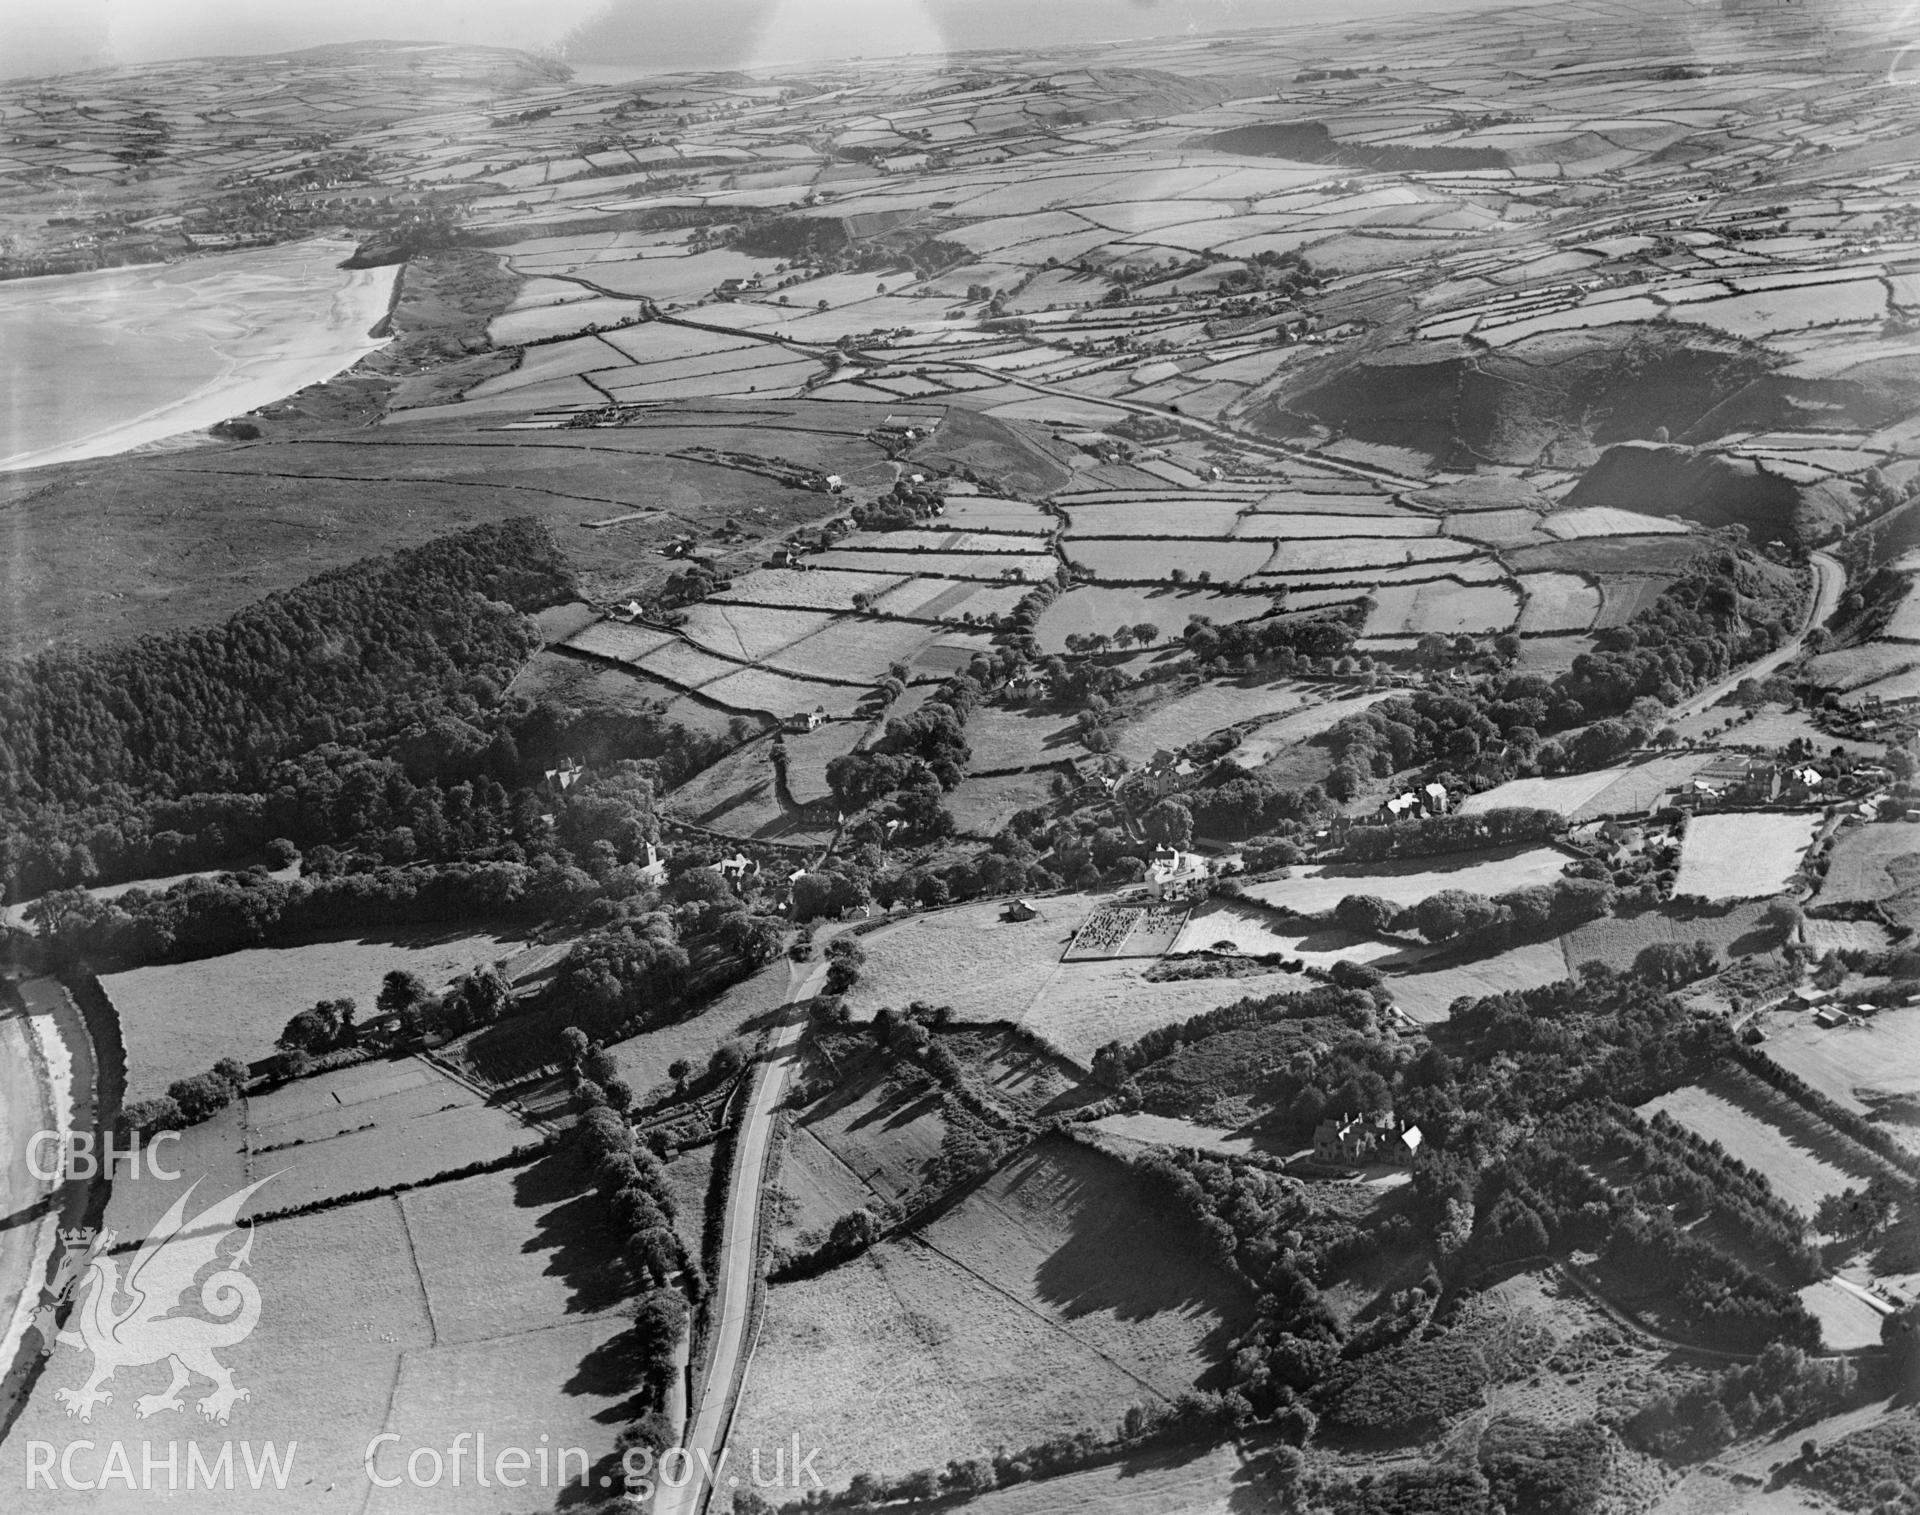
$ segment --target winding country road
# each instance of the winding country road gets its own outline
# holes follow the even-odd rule
[[[1800,654],[1811,631],[1826,622],[1838,607],[1847,583],[1844,567],[1835,559],[1824,552],[1814,552],[1810,559],[1816,578],[1815,593],[1810,601],[1798,632],[1773,652],[1756,662],[1734,671],[1724,679],[1694,694],[1674,707],[1667,718],[1670,722],[1706,712],[1747,679],[1764,680]]]
[[[798,1007],[819,993],[826,963],[791,964],[786,1013],[771,1033],[765,1055],[755,1071],[737,1132],[718,1263],[711,1281],[711,1353],[701,1394],[683,1441],[694,1475],[678,1488],[662,1483],[653,1505],[654,1515],[699,1515],[712,1495],[707,1476],[721,1456],[731,1426],[737,1382],[750,1348],[748,1337],[757,1277],[757,1225],[774,1121],[796,1061],[805,1012]],[[722,1468],[718,1480],[723,1486],[730,1475]]]

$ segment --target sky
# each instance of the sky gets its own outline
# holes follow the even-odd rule
[[[745,68],[810,59],[1017,46],[1339,21],[1398,13],[1486,8],[1490,0],[403,0],[0,0],[0,74],[19,76],[188,56],[261,53],[370,38],[455,42],[562,51],[569,62],[605,68]]]

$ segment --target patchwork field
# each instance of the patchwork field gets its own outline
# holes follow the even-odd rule
[[[1051,804],[1052,782],[1058,775],[1056,770],[989,777],[970,777],[947,796],[946,803],[960,834],[991,839],[1002,832],[1011,818],[1020,811]]]
[[[1145,714],[1119,726],[1114,750],[1134,764],[1147,762],[1161,749],[1174,751],[1228,726],[1296,711],[1311,704],[1317,692],[1310,686],[1290,681],[1274,682],[1213,682],[1155,705]],[[1312,706],[1312,716],[1325,716],[1324,729],[1358,706],[1345,707],[1336,702]],[[1305,740],[1304,734],[1290,737],[1291,741]]]
[[[386,972],[410,971],[435,988],[475,967],[509,957],[521,944],[511,936],[483,930],[337,939],[295,947],[249,949],[189,963],[142,968],[101,978],[120,1021],[129,1061],[128,1098],[137,1099],[163,1093],[170,1082],[205,1072],[224,1056],[236,1056],[247,1062],[268,1055],[288,1019],[322,999],[352,997],[368,1015]]]
[[[1821,820],[1819,814],[1718,812],[1692,816],[1683,843],[1675,893],[1698,895],[1708,899],[1743,899],[1775,894],[1786,887],[1795,874]]]
[[[856,1013],[865,1017],[882,1005],[900,1006],[927,996],[928,986],[937,986],[941,1001],[952,1003],[958,1020],[1018,1019],[1060,968],[1060,956],[1083,922],[1106,901],[1102,895],[1072,894],[1049,896],[1039,901],[1040,918],[1020,923],[1001,921],[1001,902],[964,905],[893,924],[862,938],[869,958],[860,982],[846,997]]]
[[[1066,639],[1073,635],[1111,635],[1120,628],[1152,627],[1155,633],[1143,645],[1156,645],[1179,637],[1192,617],[1203,616],[1221,624],[1254,620],[1275,612],[1274,599],[1258,594],[1224,594],[1168,587],[1154,588],[1081,585],[1060,596],[1042,615],[1035,629],[1043,652],[1054,653],[1066,651]]]
[[[1318,915],[1330,910],[1349,894],[1371,895],[1409,906],[1449,888],[1493,895],[1532,885],[1549,884],[1562,876],[1570,857],[1556,848],[1541,846],[1500,848],[1433,859],[1411,859],[1368,864],[1323,864],[1297,868],[1290,878],[1247,884],[1246,895],[1301,915]]]
[[[1701,910],[1664,907],[1605,917],[1578,925],[1562,939],[1569,972],[1588,960],[1598,960],[1617,970],[1627,971],[1643,948],[1657,942],[1687,945],[1704,939],[1727,959],[1751,957],[1772,951],[1779,941],[1779,931],[1765,925],[1766,903],[1757,899]]]
[[[1900,823],[1881,823],[1843,829],[1837,833],[1826,875],[1820,886],[1817,899],[1823,904],[1869,902],[1887,898],[1920,882],[1920,835]]]
[[[612,1450],[613,1410],[628,1393],[607,1367],[604,1344],[624,1327],[619,1316],[598,1313],[618,1301],[597,1293],[581,1229],[587,1210],[573,1195],[579,1177],[549,1161],[262,1226],[255,1231],[250,1270],[265,1304],[258,1329],[221,1355],[250,1397],[234,1406],[226,1434],[254,1442],[299,1443],[288,1487],[252,1489],[241,1467],[233,1490],[196,1491],[194,1507],[245,1514],[311,1508],[315,1489],[331,1485],[375,1494],[375,1509],[524,1510],[524,1494],[497,1487],[477,1498],[470,1477],[460,1489],[369,1491],[362,1465],[370,1439],[386,1430],[402,1437],[397,1447],[447,1446],[455,1430],[484,1431],[492,1445],[580,1447],[595,1469]],[[143,1421],[136,1417],[135,1397],[164,1388],[166,1373],[153,1367],[122,1373],[113,1403],[95,1411],[94,1437],[164,1438],[201,1419],[189,1409]],[[50,1394],[35,1396],[4,1453],[12,1477],[26,1436],[66,1442],[72,1427]],[[85,1349],[59,1346],[48,1364],[48,1383],[78,1385],[86,1375]],[[47,1498],[89,1510],[139,1508],[153,1496],[71,1492]],[[272,1208],[269,1184],[252,1208]]]
[[[965,733],[973,755],[970,767],[977,771],[992,771],[1060,761],[1081,752],[1073,723],[1057,712],[1038,707],[1011,707],[995,705],[979,707],[968,720]]]
[[[1253,977],[1155,981],[1146,977],[1154,959],[1124,958],[1062,963],[1032,998],[1009,1005],[1000,1012],[1083,1068],[1090,1066],[1097,1049],[1111,1041],[1133,1041],[1148,1031],[1248,998],[1310,988],[1314,981],[1299,973],[1263,973]]]
[[[1481,814],[1493,809],[1514,807],[1552,809],[1574,823],[1609,816],[1642,816],[1715,759],[1710,751],[1644,758],[1622,767],[1554,777],[1513,780],[1464,799],[1457,809],[1464,814]]]
[[[1431,632],[1445,634],[1482,634],[1510,629],[1518,622],[1522,599],[1517,589],[1497,584],[1469,585],[1442,579],[1422,584],[1387,585],[1370,592],[1375,605],[1364,626],[1366,636],[1406,636]]]
[[[1568,978],[1568,967],[1559,941],[1526,944],[1462,964],[1425,970],[1416,968],[1391,973],[1386,983],[1395,1005],[1416,1021],[1427,1025],[1444,1020],[1454,1000],[1463,997],[1473,998],[1538,987]]]
[[[985,1446],[1024,1444],[1054,1427],[1108,1425],[1132,1402],[1172,1396],[1202,1376],[1244,1317],[1249,1304],[1182,1228],[1170,1226],[1115,1161],[1064,1142],[1048,1141],[1031,1148],[917,1239],[883,1245],[828,1275],[770,1289],[766,1321],[733,1437],[740,1446],[783,1444],[794,1434],[825,1449],[817,1464],[830,1484],[840,1488],[857,1471],[898,1474]]]
[[[1658,1098],[1639,1108],[1642,1115],[1661,1110],[1690,1130],[1714,1141],[1767,1178],[1776,1193],[1810,1220],[1824,1197],[1863,1183],[1877,1170],[1856,1158],[1851,1151],[1781,1099],[1756,1104],[1743,1086],[1712,1083],[1689,1086]]]
[[[1822,1028],[1809,1013],[1783,1010],[1766,1013],[1762,1021],[1767,1034],[1766,1055],[1842,1106],[1883,1120],[1887,1130],[1909,1147],[1920,1148],[1920,1108],[1920,1008],[1900,1008],[1881,1011],[1863,1024]]]

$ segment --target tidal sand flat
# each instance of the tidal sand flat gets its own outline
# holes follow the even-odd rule
[[[356,245],[346,239],[320,238],[274,247],[81,274],[0,283],[0,367],[7,399],[0,411],[0,469],[11,470],[110,455],[244,413],[333,376],[383,343],[371,334],[388,310],[398,266],[353,270],[338,267]]]

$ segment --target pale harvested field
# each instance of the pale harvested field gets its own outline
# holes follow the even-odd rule
[[[101,978],[119,1018],[129,1060],[128,1097],[133,1100],[164,1092],[170,1082],[203,1073],[225,1055],[250,1060],[267,1055],[290,1017],[320,1000],[349,996],[369,1015],[385,973],[398,969],[414,972],[431,987],[439,987],[470,968],[511,956],[520,944],[511,937],[480,929],[438,934],[412,933],[386,940],[364,937],[277,948],[254,948],[189,963],[143,968]]]
[[[1458,808],[1463,814],[1480,814],[1496,808],[1541,808],[1554,810],[1574,821],[1606,816],[1642,814],[1713,760],[1713,754],[1704,752],[1655,757],[1618,767],[1556,777],[1513,780],[1465,799]]]
[[[1222,943],[1230,943],[1234,950],[1252,956],[1279,954],[1302,960],[1310,966],[1329,967],[1336,961],[1370,962],[1403,951],[1400,945],[1334,928],[1316,928],[1305,932],[1280,930],[1269,912],[1217,899],[1196,910],[1169,951],[1177,954],[1213,950]]]
[[[1678,1089],[1637,1108],[1645,1116],[1659,1109],[1690,1130],[1718,1142],[1727,1151],[1766,1177],[1777,1195],[1811,1220],[1823,1198],[1865,1181],[1876,1169],[1855,1160],[1837,1139],[1780,1099],[1761,1109],[1748,1104],[1744,1092],[1711,1083]]]
[[[1699,895],[1709,899],[1764,897],[1779,892],[1789,884],[1821,820],[1814,813],[1753,813],[1725,812],[1692,816],[1683,845],[1675,893]]]
[[[1569,977],[1559,941],[1526,944],[1469,963],[1430,970],[1391,974],[1386,982],[1395,1004],[1415,1020],[1427,1025],[1445,1020],[1451,1004],[1460,997],[1480,998],[1504,992],[1534,988]]]
[[[1111,1040],[1131,1042],[1148,1031],[1242,999],[1309,988],[1314,980],[1287,972],[1264,973],[1248,978],[1221,978],[1152,982],[1144,976],[1154,959],[1109,959],[1063,963],[1023,1008],[1010,1003],[1001,1013],[1045,1040],[1078,1065],[1089,1066],[1097,1049]]]
[[[1292,713],[1264,723],[1249,732],[1231,755],[1238,766],[1251,769],[1282,759],[1346,717],[1364,710],[1396,693],[1392,690],[1383,690],[1304,706]]]
[[[1820,1323],[1823,1345],[1829,1350],[1847,1350],[1875,1346],[1880,1343],[1883,1316],[1857,1294],[1847,1290],[1831,1279],[1822,1279],[1797,1291],[1801,1301]]]
[[[1768,1011],[1762,1022],[1769,1038],[1763,1049],[1768,1057],[1844,1107],[1869,1115],[1890,1096],[1920,1097],[1920,1008],[1906,1007],[1881,1011],[1861,1026],[1820,1027],[1808,1012]],[[1885,1128],[1909,1145],[1920,1145],[1920,1126],[1891,1120]]]
[[[1426,584],[1387,585],[1374,591],[1375,608],[1364,627],[1368,636],[1407,635],[1437,633],[1449,635],[1486,633],[1511,629],[1519,617],[1521,601],[1518,591],[1505,584],[1460,584],[1443,578]]]
[[[1154,645],[1178,639],[1193,616],[1205,616],[1220,624],[1253,620],[1274,612],[1275,599],[1263,594],[1226,594],[1168,586],[1159,587],[1080,585],[1061,596],[1043,613],[1035,629],[1043,652],[1063,652],[1070,634],[1112,634],[1122,626],[1150,625],[1157,628]]]
[[[1214,682],[1156,705],[1144,715],[1123,725],[1116,732],[1115,751],[1134,764],[1145,763],[1160,749],[1174,750],[1230,725],[1293,712],[1308,704],[1312,696],[1311,687],[1291,682],[1263,683]],[[1327,712],[1324,728],[1351,711],[1333,704],[1315,706],[1315,713]]]
[[[1243,507],[1240,501],[1174,497],[1156,500],[1069,503],[1066,508],[1070,523],[1067,534],[1069,538],[1103,537],[1122,538],[1126,537],[1223,539],[1234,535]]]
[[[1441,859],[1411,859],[1370,864],[1313,865],[1296,869],[1291,878],[1248,884],[1246,894],[1307,916],[1330,910],[1349,894],[1374,895],[1402,905],[1411,905],[1447,889],[1461,889],[1491,896],[1522,887],[1550,883],[1561,876],[1570,858],[1553,847],[1498,848],[1483,852],[1453,854]]]
[[[1082,894],[1052,895],[1039,900],[1040,918],[1022,924],[1001,921],[1002,901],[964,905],[907,919],[862,938],[869,958],[860,982],[847,997],[857,1015],[870,1016],[880,1005],[901,1006],[919,998],[952,1003],[960,1020],[1019,1019],[1052,977],[1070,938],[1106,897]]]
[[[1547,573],[1525,575],[1518,581],[1527,598],[1517,627],[1522,633],[1584,630],[1593,625],[1601,609],[1601,592],[1597,587],[1574,575]]]
[[[1087,567],[1098,580],[1126,582],[1169,581],[1175,569],[1183,570],[1190,579],[1206,572],[1214,582],[1229,583],[1264,570],[1272,554],[1269,542],[1186,540],[1174,542],[1104,538],[1070,540],[1066,545],[1069,560]]]
[[[762,568],[742,576],[709,603],[722,604],[743,601],[770,605],[842,611],[851,609],[853,594],[862,593],[878,597],[907,582],[909,568],[903,564],[890,573],[839,571],[828,569]]]

